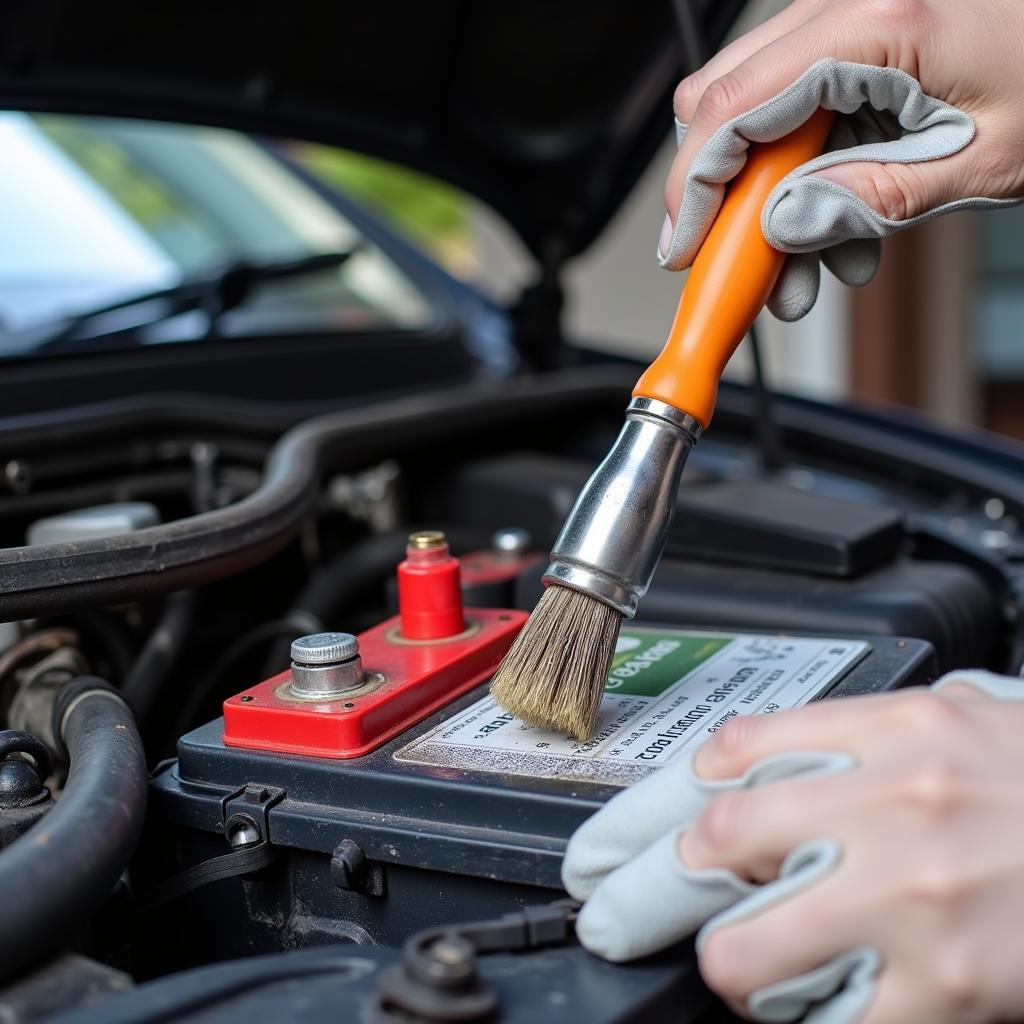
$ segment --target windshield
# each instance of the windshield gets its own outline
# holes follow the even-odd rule
[[[0,248],[0,357],[43,351],[55,328],[95,309],[211,275],[237,265],[268,266],[331,253],[353,253],[350,259],[323,266],[313,259],[310,271],[264,280],[217,321],[217,337],[423,328],[434,319],[429,303],[408,277],[378,246],[369,243],[341,212],[266,147],[235,131],[119,119],[0,112],[0,217],[5,242]],[[173,316],[162,315],[133,335],[134,344],[198,340],[211,335],[202,309]]]

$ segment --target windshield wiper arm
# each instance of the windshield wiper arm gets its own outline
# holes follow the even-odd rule
[[[242,261],[232,262],[203,277],[186,279],[174,285],[129,296],[111,303],[75,314],[36,347],[35,352],[60,348],[75,348],[102,338],[123,334],[130,335],[141,329],[185,313],[202,310],[208,316],[208,335],[213,333],[220,317],[246,300],[255,287],[269,281],[289,279],[339,267],[361,250],[361,244],[348,250],[315,254],[295,259],[257,263]],[[165,308],[158,314],[140,323],[81,333],[89,323],[148,303],[164,303]]]

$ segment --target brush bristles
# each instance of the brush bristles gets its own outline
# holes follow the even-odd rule
[[[547,587],[534,611],[510,649],[491,684],[491,693],[503,707],[528,723],[570,733],[582,740],[589,739],[593,732],[622,619],[618,611],[583,593],[558,585]]]

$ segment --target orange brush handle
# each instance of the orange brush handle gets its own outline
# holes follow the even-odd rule
[[[760,223],[762,208],[772,190],[788,173],[822,152],[835,114],[820,108],[808,121],[791,134],[775,142],[751,146],[745,166],[729,186],[719,212],[692,265],[664,349],[639,380],[632,395],[660,400],[690,415],[706,427],[713,414],[719,381],[724,367],[768,299],[785,260],[785,254],[771,247],[763,236]]]

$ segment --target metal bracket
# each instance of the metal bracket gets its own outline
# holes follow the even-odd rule
[[[221,801],[223,831],[232,848],[232,852],[203,861],[156,885],[138,900],[138,911],[144,912],[181,897],[211,883],[230,878],[251,876],[273,863],[278,852],[269,842],[269,810],[285,797],[285,790],[250,784],[230,794]]]
[[[222,799],[221,804],[223,833],[230,843],[236,848],[270,840],[269,810],[285,798],[286,792],[282,789],[250,783]]]

